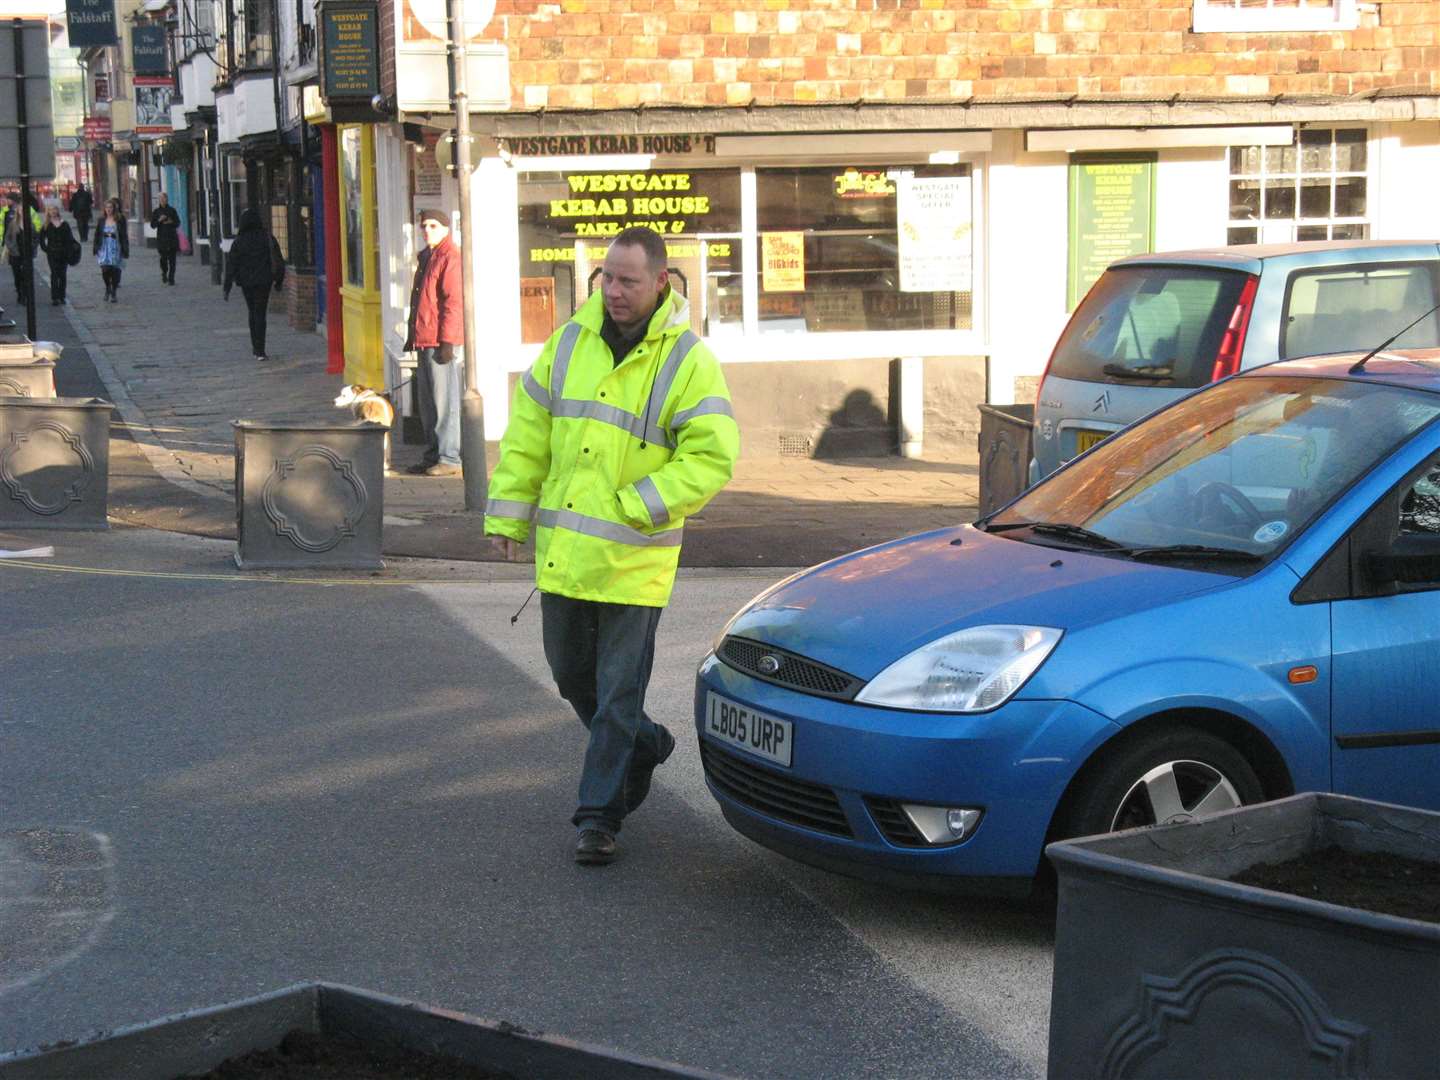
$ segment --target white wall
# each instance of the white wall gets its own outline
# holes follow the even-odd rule
[[[484,400],[484,423],[488,440],[498,440],[508,422],[508,371],[526,369],[539,352],[539,345],[522,345],[518,294],[519,248],[518,173],[497,157],[483,157],[473,173],[471,192],[476,238],[472,248],[472,259],[476,320],[480,340],[475,350],[479,387]]]
[[[1016,377],[1041,374],[1055,340],[1069,316],[1065,310],[1068,239],[1068,156],[1062,153],[1025,153],[1022,131],[996,131],[987,172],[988,286],[988,321],[990,349],[990,393],[992,403],[1010,404],[1015,401],[1013,381]]]
[[[1156,180],[1155,251],[1168,251],[1225,245],[1228,217],[1228,149],[1222,147],[1179,150],[1166,150],[1159,153]]]
[[[1436,185],[1440,178],[1440,121],[1425,121],[1412,123],[1376,125],[1372,132],[1372,146],[1378,160],[1372,163],[1372,187],[1370,193],[1373,238],[1388,240],[1419,239],[1440,240],[1440,198],[1436,197]]]

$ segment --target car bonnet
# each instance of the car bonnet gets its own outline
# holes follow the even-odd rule
[[[731,621],[728,634],[781,647],[867,680],[923,644],[967,627],[997,624],[1020,624],[1072,629],[1114,619],[1235,581],[1230,575],[1142,563],[992,535],[968,526],[918,535],[847,555],[794,577],[760,598]]]

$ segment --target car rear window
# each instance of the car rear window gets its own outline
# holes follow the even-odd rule
[[[1052,375],[1076,380],[1190,388],[1209,382],[1220,343],[1246,280],[1244,273],[1199,267],[1140,266],[1107,270],[1087,295],[1060,337],[1049,370]]]
[[[1440,302],[1437,292],[1437,271],[1433,262],[1340,267],[1293,272],[1288,283],[1280,345],[1281,358],[1371,350]],[[1398,339],[1393,347],[1423,348],[1440,346],[1440,312],[1424,319]]]

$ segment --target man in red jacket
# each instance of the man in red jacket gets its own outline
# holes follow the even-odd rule
[[[450,237],[449,216],[438,210],[422,210],[418,219],[427,245],[419,253],[410,302],[409,331],[405,349],[419,352],[415,380],[418,407],[427,442],[422,462],[407,469],[410,473],[434,476],[461,476],[460,412],[463,381],[462,375],[463,319],[461,253]]]

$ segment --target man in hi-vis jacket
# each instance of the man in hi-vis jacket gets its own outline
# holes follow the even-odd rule
[[[621,821],[647,797],[653,770],[672,753],[675,737],[643,711],[658,620],[671,595],[686,516],[699,511],[729,480],[740,446],[725,379],[713,354],[690,329],[688,301],[669,287],[664,240],[648,227],[630,227],[615,236],[604,261],[601,289],[550,337],[536,362],[518,384],[489,492],[484,528],[508,551],[534,534],[537,589],[541,592],[544,651],[560,693],[590,731],[573,823],[579,831],[574,859],[585,865],[613,861]]]

